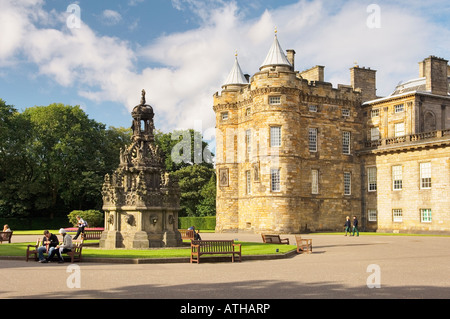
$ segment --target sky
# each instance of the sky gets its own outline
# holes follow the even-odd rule
[[[311,0],[120,0],[96,1],[88,0],[0,0],[0,98],[21,111],[29,107],[61,103],[68,105],[80,105],[89,117],[108,126],[131,127],[131,109],[140,102],[141,90],[145,88],[147,101],[155,110],[155,127],[165,133],[176,129],[195,128],[205,134],[205,140],[212,138],[216,118],[212,109],[214,92],[219,92],[233,65],[236,51],[243,72],[252,75],[258,71],[273,41],[275,27],[281,48],[296,50],[295,69],[301,72],[316,65],[325,65],[325,80],[335,87],[339,84],[350,84],[350,68],[355,64],[377,70],[377,95],[388,96],[399,82],[419,77],[418,62],[431,55],[450,59],[450,2],[446,0],[411,1]]]

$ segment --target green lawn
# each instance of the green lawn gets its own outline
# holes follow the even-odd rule
[[[390,233],[368,232],[364,232],[360,231],[360,235],[383,236],[437,236],[450,237],[450,235],[428,234],[422,234],[400,233]],[[36,235],[38,239],[38,237],[43,236],[44,230],[17,230],[19,231],[14,231],[14,235]],[[311,235],[343,235],[344,231],[340,232],[325,232],[311,233]],[[214,230],[201,230],[200,233],[214,233]],[[57,234],[59,233],[59,229],[55,230],[48,230],[52,233]],[[71,234],[75,234],[77,232],[71,232]],[[308,235],[307,233],[303,235]]]
[[[87,246],[83,248],[83,257],[112,258],[162,258],[185,257],[190,257],[190,247],[188,246],[180,248],[169,248],[153,249],[131,250],[123,249],[109,250],[101,249]],[[242,255],[261,255],[282,254],[296,249],[296,245],[288,245],[270,244],[247,242],[236,242],[242,244]],[[27,247],[28,244],[33,244],[35,243],[13,243],[0,245],[0,256],[25,256]]]

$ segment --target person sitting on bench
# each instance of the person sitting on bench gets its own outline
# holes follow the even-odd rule
[[[48,261],[45,259],[43,254],[46,252],[46,253],[51,254],[56,247],[59,243],[57,236],[51,233],[47,230],[44,231],[44,236],[42,242],[42,246],[38,247],[38,252],[39,262],[44,263]]]
[[[63,244],[61,245],[56,246],[56,249],[53,249],[46,260],[47,262],[52,260],[55,254],[57,255],[58,259],[58,263],[63,263],[64,261],[62,254],[71,251],[73,247],[72,238],[67,233],[65,229],[61,228],[59,232],[63,237]]]
[[[194,234],[194,240],[201,240],[201,237],[198,230],[195,230],[195,226],[192,226],[187,229],[189,230],[193,230]]]

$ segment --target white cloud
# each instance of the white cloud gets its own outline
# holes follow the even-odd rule
[[[397,82],[416,76],[418,72],[417,62],[433,53],[450,59],[450,51],[445,41],[449,38],[450,32],[448,28],[422,16],[418,2],[408,1],[409,7],[384,1],[378,1],[381,8],[381,29],[371,29],[367,27],[367,5],[355,0],[347,1],[302,1],[274,10],[267,10],[260,16],[250,20],[243,14],[236,3],[217,0],[208,3],[198,0],[173,0],[172,4],[180,10],[190,10],[199,17],[199,27],[188,31],[162,35],[149,45],[133,50],[134,44],[112,37],[100,36],[85,23],[78,29],[66,29],[64,15],[59,16],[43,10],[43,0],[30,0],[22,1],[0,0],[2,7],[0,14],[0,67],[10,66],[22,58],[38,66],[40,75],[46,76],[63,86],[78,90],[80,96],[96,101],[110,101],[123,103],[129,110],[139,103],[141,90],[146,88],[148,103],[154,107],[159,128],[165,131],[181,127],[192,127],[195,120],[202,120],[203,130],[214,126],[215,118],[212,109],[212,95],[219,90],[234,62],[234,52],[238,51],[240,64],[244,72],[252,75],[257,72],[272,42],[275,26],[278,30],[278,37],[283,49],[296,49],[296,70],[303,70],[318,64],[325,65],[325,80],[332,82],[334,86],[350,83],[349,69],[355,60],[362,66],[371,67],[378,70],[377,76],[379,92],[384,95],[389,94]],[[136,61],[147,62],[160,66],[136,70]],[[116,11],[108,11],[105,16],[120,18]],[[437,5],[445,5],[443,1],[431,0]],[[128,5],[134,5],[141,1],[128,1]],[[44,16],[47,22],[43,24],[39,18]]]
[[[139,5],[138,4],[143,2],[145,0],[129,0],[128,3],[128,5],[133,6]]]
[[[114,25],[118,23],[122,20],[122,17],[120,13],[116,11],[107,9],[103,11],[101,16],[102,22],[106,25]]]

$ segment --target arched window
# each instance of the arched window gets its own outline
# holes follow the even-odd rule
[[[427,111],[424,116],[424,132],[436,131],[436,118],[433,112],[429,111]]]

